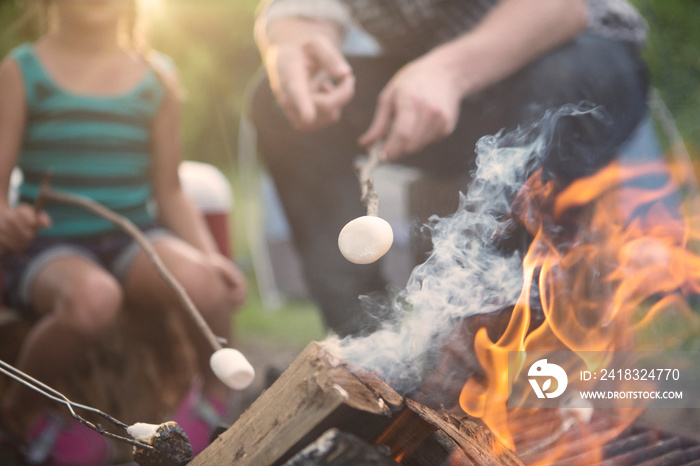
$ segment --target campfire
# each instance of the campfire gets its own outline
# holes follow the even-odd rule
[[[388,305],[395,316],[381,330],[364,337],[328,340],[310,345],[272,387],[192,464],[334,464],[400,464],[421,465],[502,464],[636,464],[684,464],[700,459],[700,440],[634,423],[651,403],[642,393],[660,393],[665,384],[698,376],[685,371],[699,360],[692,353],[687,360],[674,356],[667,367],[638,368],[652,356],[676,354],[700,331],[700,317],[689,304],[700,289],[700,197],[690,161],[673,144],[664,159],[646,153],[616,160],[594,174],[563,187],[540,170],[550,124],[571,109],[563,109],[532,129],[482,139],[479,143],[476,175],[455,214],[430,223],[434,248],[428,260],[414,270],[405,289]],[[583,397],[582,387],[598,390],[612,377],[617,395],[607,405]],[[529,239],[524,250],[506,247],[522,231]]]

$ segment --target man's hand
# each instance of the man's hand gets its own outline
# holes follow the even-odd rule
[[[388,161],[417,152],[429,144],[450,135],[457,124],[462,93],[454,81],[429,54],[404,66],[384,88],[379,97],[373,120],[369,128],[360,138],[359,144],[366,147],[384,139],[383,149]]]
[[[49,216],[43,211],[37,213],[33,207],[27,204],[19,204],[15,209],[4,208],[0,214],[0,253],[13,252],[19,252],[26,248],[35,236],[39,228],[45,228],[50,226],[51,222]]]
[[[461,100],[504,79],[545,53],[569,41],[587,27],[587,9],[585,0],[503,0],[487,14],[481,22],[471,30],[436,48],[407,65],[396,74],[381,93],[373,122],[359,142],[366,147],[384,139],[384,150],[388,159],[394,159],[418,151],[427,145],[452,133],[458,120]]]
[[[269,44],[265,52],[264,60],[273,92],[278,102],[294,127],[304,131],[318,129],[338,121],[344,107],[354,96],[355,79],[350,66],[342,54],[336,42],[325,34],[309,34],[301,39],[280,41]]]

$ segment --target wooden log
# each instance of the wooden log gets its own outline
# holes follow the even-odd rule
[[[286,372],[248,408],[234,424],[191,462],[191,466],[215,465],[260,466],[282,465],[329,429],[336,428],[371,443],[388,446],[394,458],[400,457],[402,465],[442,465],[448,460],[455,460],[454,464],[495,464],[522,465],[512,452],[499,445],[490,432],[468,420],[460,421],[445,413],[441,415],[415,401],[406,400],[375,375],[362,369],[344,363],[331,354],[320,343],[311,343],[295,360]]]
[[[364,432],[360,437],[373,437],[378,435],[390,425],[392,413],[403,408],[403,399],[396,392],[378,383],[372,387],[362,382],[316,343],[311,343],[293,362],[290,366],[241,416],[234,425],[221,435],[203,452],[192,461],[189,465],[266,465],[281,464],[333,426],[350,433]]]

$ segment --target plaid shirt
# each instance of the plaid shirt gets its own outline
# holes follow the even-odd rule
[[[497,4],[499,0],[288,0],[266,0],[260,10],[259,21],[268,21],[287,16],[300,16],[334,21],[346,28],[357,24],[377,39],[385,53],[413,57],[422,55],[431,49],[470,30]],[[639,46],[646,40],[646,23],[634,8],[625,0],[588,0],[589,31]]]

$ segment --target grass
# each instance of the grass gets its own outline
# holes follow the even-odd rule
[[[304,300],[287,301],[278,309],[266,309],[263,305],[257,292],[251,291],[248,301],[238,312],[235,319],[236,333],[236,339],[244,341],[257,340],[267,344],[274,345],[294,346],[300,349],[306,346],[309,342],[321,340],[325,337],[325,333],[319,312],[312,302]]]
[[[238,167],[231,166],[220,169],[228,179],[233,191],[234,205],[233,215],[229,216],[229,230],[237,264],[246,274],[249,281],[249,296],[243,307],[237,312],[234,322],[236,339],[240,341],[256,340],[264,344],[290,346],[302,349],[310,342],[323,339],[326,335],[322,321],[320,311],[310,299],[283,299],[280,308],[271,309],[262,300],[257,286],[251,251],[252,238],[267,234],[264,230],[264,203],[260,195],[259,173],[253,169],[254,173],[246,173],[242,176],[237,171]]]

